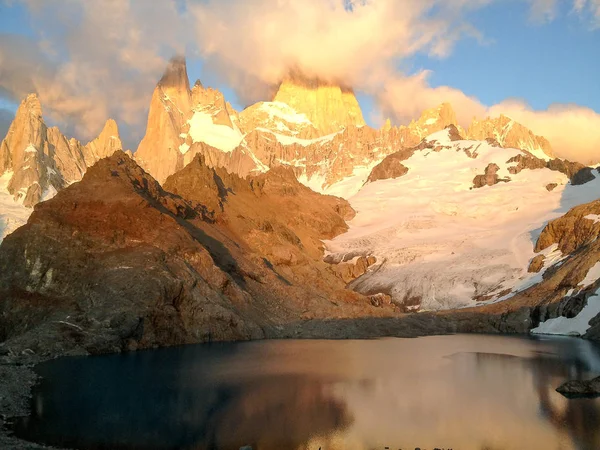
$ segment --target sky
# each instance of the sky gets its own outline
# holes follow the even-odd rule
[[[291,69],[299,69],[307,75],[353,86],[368,124],[379,127],[388,116],[396,126],[417,118],[423,110],[445,101],[452,103],[460,123],[466,127],[473,118],[504,113],[549,139],[558,155],[586,162],[600,159],[600,0],[117,0],[0,0],[0,135],[4,135],[18,104],[30,91],[39,93],[47,124],[59,126],[64,133],[86,142],[96,136],[109,116],[116,119],[126,146],[135,149],[144,132],[151,93],[170,56],[186,54],[191,82],[200,79],[204,85],[218,88],[237,109],[268,98],[269,92]]]

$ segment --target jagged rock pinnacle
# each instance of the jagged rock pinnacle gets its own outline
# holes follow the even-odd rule
[[[352,90],[347,88],[313,79],[304,79],[294,76],[286,79],[281,83],[273,101],[286,103],[299,113],[305,114],[315,127],[324,135],[339,131],[349,126],[364,126],[365,122],[360,107]]]

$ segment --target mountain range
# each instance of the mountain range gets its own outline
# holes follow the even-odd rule
[[[27,348],[39,354],[94,353],[196,342],[274,337],[339,337],[466,332],[546,332],[600,337],[599,301],[600,253],[596,238],[600,232],[600,174],[597,169],[554,157],[551,143],[506,116],[474,120],[467,128],[460,127],[450,103],[426,111],[407,126],[392,126],[388,120],[380,130],[366,125],[353,89],[291,72],[281,83],[271,101],[258,102],[238,113],[217,90],[206,88],[198,81],[191,88],[184,58],[174,58],[153,92],[145,135],[135,152],[124,152],[116,123],[109,119],[98,137],[85,145],[44,124],[40,102],[34,93],[23,100],[0,148],[0,285],[2,321],[0,339],[13,348]]]

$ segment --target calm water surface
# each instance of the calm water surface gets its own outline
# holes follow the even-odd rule
[[[388,339],[365,341],[266,341],[245,343],[200,345],[108,356],[59,359],[37,367],[44,380],[35,390],[31,417],[15,422],[15,432],[24,439],[78,449],[237,449],[250,444],[254,450],[307,449],[323,450],[439,448],[488,450],[521,449],[600,449],[600,400],[567,400],[554,390],[566,378],[587,378],[600,375],[600,347],[575,338],[533,339],[495,336],[459,335],[410,339]]]

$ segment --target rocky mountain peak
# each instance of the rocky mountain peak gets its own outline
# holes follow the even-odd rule
[[[7,134],[0,146],[0,174],[8,172],[10,177],[4,189],[18,202],[28,208],[53,196],[56,192],[73,182],[80,180],[88,167],[122,147],[116,123],[109,119],[99,137],[83,147],[77,139],[65,137],[57,127],[47,127],[42,116],[42,107],[37,94],[29,94],[21,103]]]
[[[417,132],[421,137],[425,137],[428,135],[444,129],[450,125],[457,125],[456,115],[452,107],[449,103],[443,103],[437,107],[425,110],[417,121],[414,121],[408,126]]]
[[[104,158],[111,155],[118,150],[122,150],[123,146],[120,138],[117,123],[112,119],[108,119],[105,124],[101,132],[97,138],[91,141],[84,147],[83,151],[86,161],[86,165],[90,166],[100,159]]]
[[[119,132],[118,131],[118,126],[115,120],[111,118],[109,118],[105,123],[105,124],[101,132],[100,137],[113,136],[117,136]]]
[[[42,119],[42,108],[41,103],[37,94],[35,93],[31,93],[22,101],[15,115],[29,114],[38,119]]]
[[[199,80],[197,80],[191,92],[191,100],[194,111],[201,111],[211,115],[213,124],[224,125],[233,128],[233,123],[230,117],[236,113],[232,109],[229,104],[227,104],[222,93],[218,90],[210,88],[205,88]]]
[[[170,89],[172,88],[189,91],[190,89],[186,61],[185,57],[177,56],[171,59],[166,69],[158,83],[163,89]]]
[[[392,126],[390,118],[387,118],[382,128],[382,131],[387,132],[389,132],[392,128]]]
[[[145,136],[140,143],[135,154],[137,162],[155,178],[160,182],[164,181],[169,175],[182,168],[183,161],[181,151],[182,145],[186,145],[185,138],[189,127],[187,122],[192,117],[192,94],[190,90],[185,58],[181,57],[175,57],[170,62],[154,91],[149,110]]]
[[[497,117],[493,118],[488,117],[482,120],[475,119],[469,127],[467,131],[467,138],[474,140],[484,140],[490,138],[495,139],[502,147],[523,149],[531,153],[536,157],[549,158],[553,157],[553,150],[548,140],[541,136],[537,136],[530,130],[521,124],[515,121],[511,118],[502,114]]]
[[[337,84],[332,84],[316,79],[309,79],[296,76],[290,76],[283,81],[273,99],[274,102],[281,102],[287,104],[298,113],[304,114],[322,135],[330,134],[341,130],[349,126],[364,126],[365,122],[358,102],[352,90]]]

